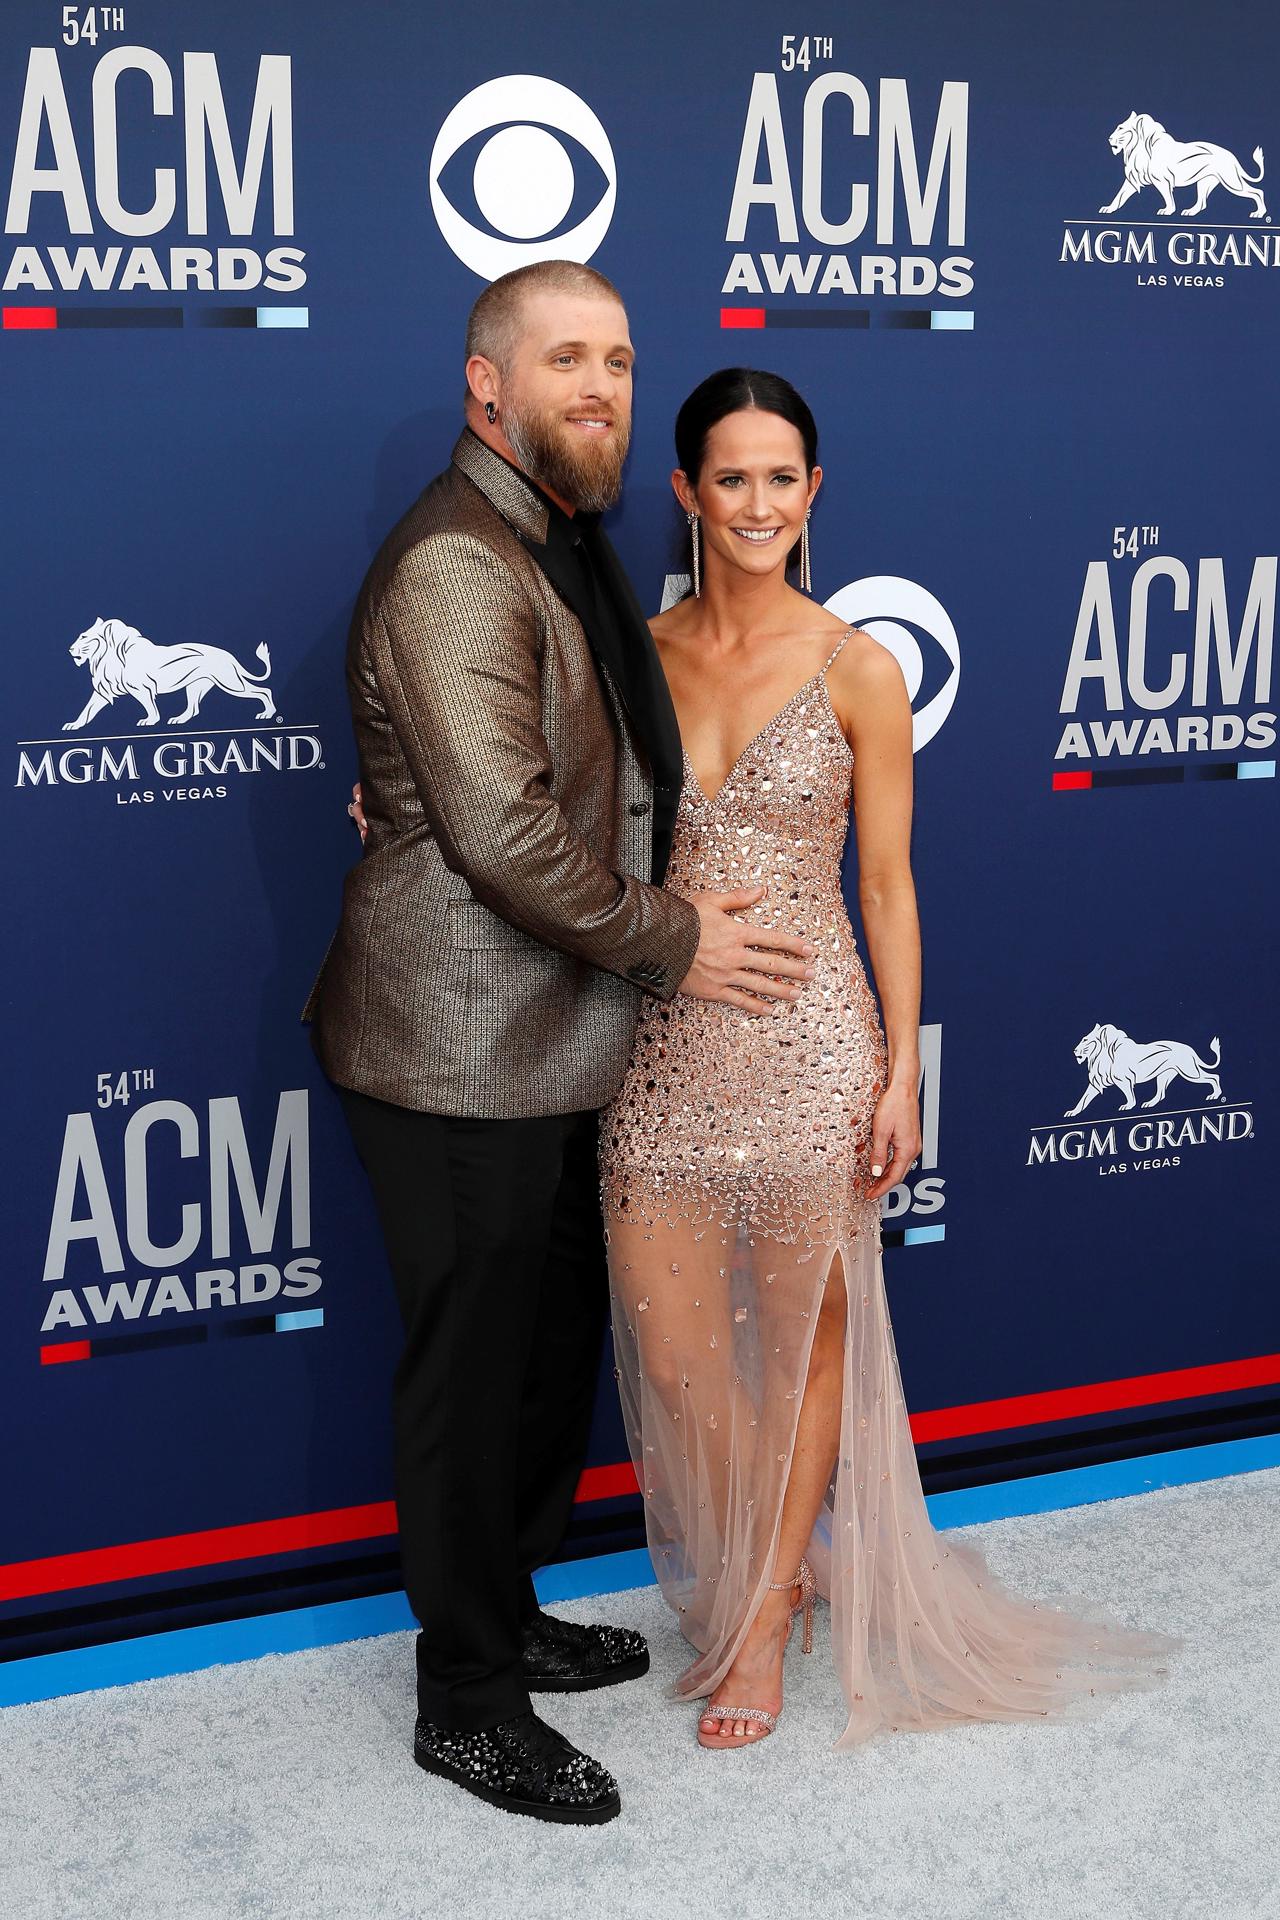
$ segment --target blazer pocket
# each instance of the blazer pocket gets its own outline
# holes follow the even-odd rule
[[[468,950],[481,950],[497,948],[519,948],[547,951],[544,945],[475,901],[456,901],[449,903],[447,919],[449,943],[455,947]]]

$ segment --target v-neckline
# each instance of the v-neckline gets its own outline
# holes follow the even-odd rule
[[[700,797],[707,806],[714,807],[722,796],[746,756],[815,682],[821,682],[826,689],[825,675],[828,666],[833,663],[829,662],[799,687],[788,699],[747,741],[730,766],[726,775],[713,796],[709,796],[685,747],[681,747],[687,773],[691,775]],[[827,705],[834,718],[834,710],[827,692]]]

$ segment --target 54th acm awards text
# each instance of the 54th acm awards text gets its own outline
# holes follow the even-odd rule
[[[156,1096],[154,1068],[99,1073],[94,1108],[68,1114],[56,1174],[43,1272],[43,1333],[185,1316],[308,1298],[322,1288],[321,1262],[312,1245],[309,1091],[300,1087],[279,1092],[267,1151],[262,1127],[247,1126],[239,1095],[215,1096],[198,1103]],[[129,1259],[142,1271],[124,1278]]]

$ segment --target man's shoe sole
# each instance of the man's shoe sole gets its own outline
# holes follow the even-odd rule
[[[599,1807],[588,1808],[519,1799],[460,1777],[457,1772],[442,1763],[421,1755],[415,1745],[414,1758],[420,1768],[457,1786],[489,1804],[506,1811],[555,1823],[602,1824],[614,1819],[621,1811],[620,1797],[616,1796]]]
[[[538,1677],[524,1674],[524,1683],[529,1693],[567,1693],[593,1690],[625,1682],[643,1676],[650,1669],[650,1657],[647,1651],[633,1659],[592,1674]]]

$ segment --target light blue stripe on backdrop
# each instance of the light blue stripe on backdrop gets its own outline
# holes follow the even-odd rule
[[[934,1526],[945,1528],[1049,1511],[1280,1465],[1280,1433],[1103,1463],[994,1484],[933,1494],[926,1500]]]
[[[236,1662],[412,1629],[416,1624],[402,1591],[140,1637],[97,1646],[0,1663],[0,1708]],[[1058,1509],[1280,1465],[1280,1433],[1140,1457],[927,1496],[932,1524],[945,1529]],[[630,1550],[546,1567],[536,1577],[538,1597],[545,1604],[636,1588],[654,1583],[647,1551]]]

